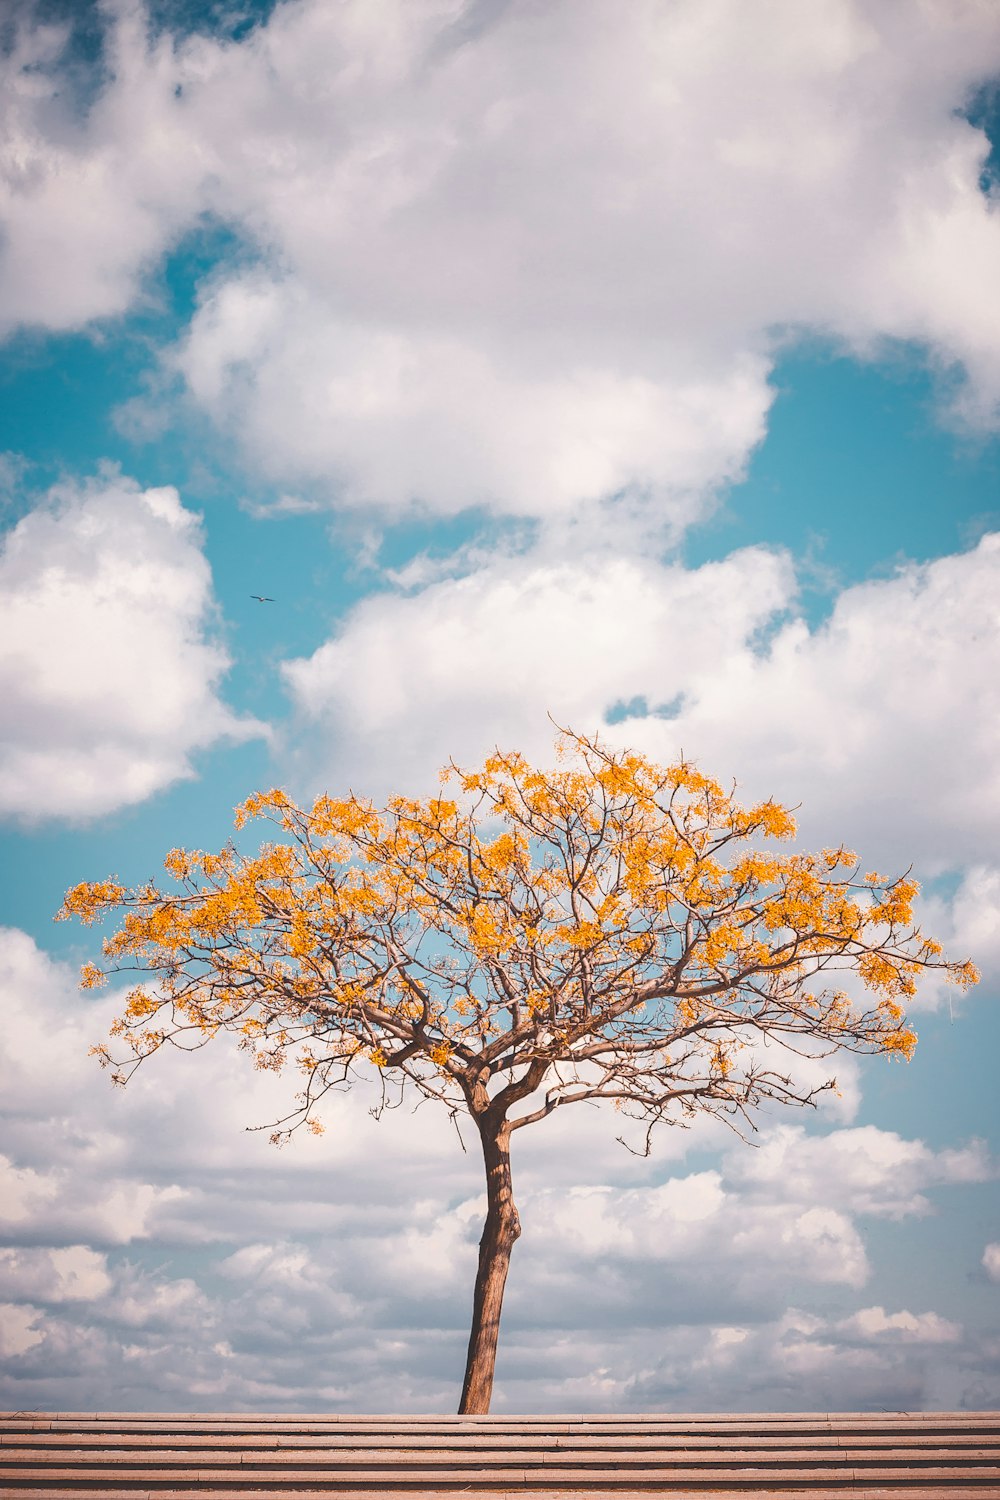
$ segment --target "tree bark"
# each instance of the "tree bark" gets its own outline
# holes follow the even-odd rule
[[[460,1414],[488,1414],[491,1399],[502,1302],[512,1248],[521,1232],[519,1217],[513,1200],[510,1161],[510,1126],[505,1120],[498,1123],[487,1118],[478,1120],[485,1162],[488,1207],[480,1248],[465,1378],[459,1409]]]

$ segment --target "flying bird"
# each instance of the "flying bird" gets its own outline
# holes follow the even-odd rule
[[[269,596],[250,595],[250,597],[260,602],[277,602]]]

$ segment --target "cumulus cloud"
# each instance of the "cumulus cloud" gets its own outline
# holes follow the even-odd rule
[[[347,617],[336,636],[307,658],[285,664],[284,673],[313,745],[324,745],[324,761],[312,775],[335,781],[348,767],[367,766],[370,789],[427,778],[452,755],[460,761],[477,758],[499,740],[539,756],[549,755],[554,729],[545,714],[579,729],[598,725],[616,706],[643,697],[652,713],[678,714],[682,696],[694,683],[720,669],[731,655],[749,654],[751,638],[792,600],[795,580],[786,557],[753,547],[696,570],[615,556],[571,563],[522,559],[488,565],[460,578],[442,580],[413,595],[390,593],[368,597]],[[434,714],[417,711],[433,701]]]
[[[57,1248],[24,1247],[0,1249],[0,1290],[9,1296],[13,1292],[25,1298],[50,1303],[73,1301],[92,1301],[104,1295],[112,1284],[107,1268],[107,1256],[84,1245],[71,1245]]]
[[[548,1318],[565,1312],[568,1299],[566,1284],[595,1275],[598,1283],[632,1276],[635,1263],[646,1266],[641,1278],[661,1320],[666,1307],[690,1320],[716,1321],[728,1303],[736,1312],[760,1309],[792,1279],[861,1287],[870,1269],[858,1229],[847,1214],[820,1205],[823,1195],[817,1195],[805,1206],[791,1194],[778,1205],[751,1204],[715,1170],[682,1177],[672,1177],[654,1187],[614,1188],[605,1185],[544,1191],[526,1196],[524,1218],[532,1225],[527,1284],[541,1265],[558,1265],[563,1289],[538,1300]],[[760,1268],[766,1261],[772,1289],[759,1286]]]
[[[102,1322],[126,1331],[123,1336],[131,1342],[138,1330],[148,1331],[159,1344],[165,1336],[170,1340],[185,1336],[190,1341],[208,1340],[218,1323],[216,1306],[191,1277],[175,1277],[163,1274],[162,1270],[152,1273],[145,1272],[126,1261],[116,1266],[113,1280],[110,1276],[103,1297],[92,1310]]]
[[[449,4],[383,14],[393,45],[379,48],[353,6],[335,16],[314,5],[278,13],[254,56],[214,63],[212,101],[239,99],[251,68],[267,109],[240,125],[241,159],[226,161],[234,212],[265,228],[284,270],[221,278],[208,292],[176,357],[195,397],[275,471],[325,481],[345,500],[419,501],[445,511],[479,501],[540,515],[629,485],[648,492],[677,520],[691,512],[683,497],[733,479],[764,429],[774,328],[815,329],[867,349],[886,337],[921,341],[970,372],[964,407],[985,417],[1000,391],[1000,327],[980,307],[994,281],[999,232],[977,185],[986,141],[954,113],[1000,55],[1000,32],[984,6],[923,8],[917,25],[900,30],[874,5],[764,6],[749,31],[737,7],[640,7],[609,27],[606,7],[599,4],[504,8],[470,31],[471,13]],[[297,89],[325,56],[341,64],[274,148],[275,123],[285,121],[293,58]]]
[[[230,660],[215,638],[211,573],[202,549],[197,516],[184,508],[174,488],[143,489],[110,469],[88,484],[59,484],[4,537],[0,565],[6,626],[0,651],[0,688],[6,711],[6,732],[0,759],[0,811],[19,818],[90,817],[139,802],[174,781],[192,775],[191,754],[225,739],[241,740],[265,731],[261,724],[233,713],[219,697],[219,687]]]
[[[43,1341],[44,1336],[37,1326],[39,1311],[28,1304],[1,1303],[0,1308],[0,1354],[5,1359],[22,1355]]]
[[[106,11],[105,60],[112,84],[100,93],[83,119],[64,55],[70,32],[68,25],[39,24],[30,5],[8,20],[8,47],[0,64],[4,156],[0,179],[0,210],[5,228],[0,264],[0,327],[5,331],[22,323],[62,331],[126,312],[139,292],[143,276],[202,205],[199,184],[205,171],[195,144],[164,101],[172,97],[174,62],[168,38],[149,48],[141,7],[120,5]]]
[[[735,356],[730,367],[698,378],[681,372],[626,374],[591,363],[542,373],[509,357],[492,357],[452,333],[372,328],[323,308],[299,286],[250,272],[207,293],[182,344],[170,360],[199,404],[240,441],[259,469],[277,482],[320,483],[338,505],[402,510],[412,504],[445,515],[480,506],[502,514],[543,516],[580,527],[579,511],[607,497],[630,491],[633,510],[654,499],[676,531],[700,512],[704,491],[740,476],[747,455],[763,437],[771,397],[763,361],[750,355]]]
[[[774,796],[799,808],[800,837],[806,845],[845,842],[878,867],[904,868],[912,861],[925,878],[957,864],[970,864],[956,942],[986,956],[997,947],[993,857],[1000,834],[1000,787],[995,746],[1000,735],[1000,693],[988,665],[1000,656],[1000,536],[990,533],[972,550],[842,590],[827,621],[811,629],[795,612],[796,579],[788,557],[755,547],[697,569],[626,558],[550,563],[529,559],[494,562],[418,590],[370,596],[346,616],[331,641],[283,668],[299,714],[295,744],[310,785],[339,786],[347,779],[376,796],[389,786],[426,783],[450,755],[469,763],[499,742],[545,760],[550,754],[555,720],[669,760],[682,751],[724,781],[734,775],[745,797]]]
[[[902,568],[893,576],[842,590],[827,621],[812,631],[801,618],[782,624],[764,651],[754,653],[739,642],[698,679],[675,723],[626,722],[618,733],[661,750],[679,742],[704,764],[728,769],[753,790],[763,786],[789,803],[803,803],[799,828],[811,841],[845,841],[873,857],[904,865],[915,859],[925,875],[959,863],[990,862],[1000,828],[1000,780],[993,750],[1000,727],[1000,697],[988,666],[1000,647],[1000,611],[997,606],[1000,571],[1000,534],[988,534],[969,552]],[[738,727],[738,764],[732,765],[734,734]]]
[[[226,1242],[231,1224],[239,1223],[243,1244],[270,1242],[278,1212],[287,1235],[356,1226],[354,1200],[372,1233],[419,1209],[418,1218],[430,1223],[439,1199],[419,1190],[400,1203],[398,1174],[442,1182],[463,1202],[479,1185],[478,1165],[464,1156],[448,1122],[424,1110],[395,1128],[395,1116],[379,1125],[366,1113],[376,1094],[332,1098],[325,1113],[328,1135],[281,1154],[267,1145],[267,1133],[248,1132],[246,1126],[265,1125],[287,1108],[288,1082],[254,1070],[235,1047],[215,1046],[189,1056],[163,1056],[137,1087],[116,1091],[88,1052],[94,1042],[105,1039],[123,994],[110,991],[96,999],[80,996],[73,969],[52,960],[22,931],[0,928],[0,974],[9,1042],[0,1061],[0,1089],[7,1156],[0,1158],[6,1237],[13,1243],[37,1243],[39,1233],[64,1244],[123,1245],[153,1238],[206,1246]],[[246,1194],[247,1179],[269,1184],[257,1199]],[[378,1165],[388,1150],[392,1170]]]
[[[808,1136],[802,1126],[787,1124],[773,1127],[754,1152],[733,1154],[728,1160],[728,1169],[746,1190],[773,1199],[823,1203],[847,1211],[896,1219],[929,1211],[930,1205],[924,1190],[936,1184],[986,1181],[995,1173],[982,1142],[973,1142],[958,1150],[933,1151],[919,1140],[906,1140],[895,1133],[869,1125],[837,1130],[821,1137]]]
[[[163,1228],[163,1208],[188,1195],[177,1185],[162,1187],[107,1173],[100,1174],[99,1183],[70,1165],[70,1159],[79,1152],[79,1139],[65,1151],[65,1160],[45,1173],[26,1167],[15,1167],[8,1157],[0,1156],[0,1184],[9,1195],[0,1207],[0,1231],[10,1238],[43,1235],[59,1237],[86,1235],[102,1245],[124,1244],[151,1237],[156,1221]]]
[[[915,1314],[905,1310],[888,1315],[881,1305],[860,1310],[838,1323],[837,1330],[865,1342],[888,1340],[906,1343],[953,1344],[961,1339],[963,1330],[960,1325],[933,1312]]]
[[[1000,1281],[1000,1242],[991,1242],[985,1247],[982,1257],[982,1263],[989,1278],[994,1281]]]
[[[1000,329],[996,283],[1000,224],[979,184],[988,141],[960,112],[1000,63],[1000,29],[990,0],[933,1],[905,14],[867,0],[769,0],[749,18],[738,0],[611,9],[601,0],[482,7],[459,0],[341,4],[283,3],[238,45],[204,36],[149,39],[139,7],[111,11],[107,83],[75,116],[60,74],[57,28],[22,28],[3,63],[9,151],[2,194],[8,225],[0,315],[62,329],[133,306],[145,270],[207,212],[236,227],[247,248],[239,263],[218,266],[170,362],[196,399],[275,480],[313,481],[334,501],[398,506],[413,500],[443,514],[478,503],[537,516],[560,515],[571,501],[630,489],[679,524],[739,472],[765,427],[769,368],[779,343],[805,329],[867,353],[892,340],[916,341],[959,380],[956,402],[969,421],[991,421],[1000,391]]]
[[[285,1241],[276,1243],[255,1243],[244,1246],[220,1262],[219,1272],[231,1280],[245,1285],[266,1313],[269,1298],[279,1311],[284,1311],[282,1304],[294,1299],[298,1319],[303,1325],[320,1317],[331,1322],[358,1321],[364,1312],[358,1301],[331,1285],[331,1268],[322,1266],[303,1245]]]
[[[888,1315],[881,1307],[862,1309],[848,1320],[830,1320],[793,1307],[758,1326],[718,1326],[707,1339],[699,1327],[667,1330],[662,1349],[651,1353],[650,1365],[625,1383],[625,1396],[634,1408],[696,1410],[695,1396],[704,1399],[703,1410],[767,1410],[774,1411],[955,1409],[967,1378],[963,1358],[951,1352],[962,1331],[935,1313],[913,1313],[906,1309]]]
[[[0,1184],[3,1188],[0,1212],[5,1226],[33,1220],[43,1205],[54,1200],[59,1187],[53,1178],[30,1168],[16,1168],[8,1157],[0,1155]]]
[[[1000,869],[992,865],[975,863],[963,870],[950,897],[928,895],[920,898],[921,923],[940,940],[948,953],[963,956],[971,954],[981,975],[981,989],[984,994],[996,989],[1000,974]],[[946,1007],[954,1014],[962,996],[943,981],[933,977],[921,986],[919,1004],[939,1008]]]

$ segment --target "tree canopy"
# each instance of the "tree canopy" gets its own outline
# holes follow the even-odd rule
[[[237,829],[258,818],[275,824],[275,837],[250,854],[231,843],[217,854],[175,849],[164,860],[171,887],[86,881],[68,892],[60,916],[121,921],[103,943],[104,963],[85,965],[82,983],[92,988],[120,969],[143,972],[112,1031],[124,1055],[102,1042],[94,1050],[120,1083],[160,1047],[197,1047],[221,1031],[233,1033],[260,1069],[295,1066],[300,1082],[293,1109],[273,1129],[278,1142],[301,1124],[318,1132],[323,1094],[375,1069],[384,1093],[408,1087],[475,1121],[484,1150],[488,1196],[462,1410],[488,1410],[506,1268],[520,1228],[511,1185],[510,1136],[573,1102],[602,1099],[640,1122],[640,1149],[649,1150],[651,1130],[708,1113],[750,1125],[762,1101],[809,1104],[835,1080],[806,1085],[759,1043],[772,1037],[812,1055],[844,1048],[909,1056],[916,1040],[905,1013],[920,971],[933,968],[962,986],[978,978],[971,962],[953,962],[914,924],[915,879],[862,872],[854,853],[840,846],[809,854],[775,849],[795,833],[793,814],[771,799],[748,807],[685,760],[666,767],[593,738],[564,733],[555,770],[536,769],[517,753],[495,753],[477,770],[446,768],[439,796],[393,798],[382,808],[355,794],[300,807],[281,789],[252,795],[236,812]]]

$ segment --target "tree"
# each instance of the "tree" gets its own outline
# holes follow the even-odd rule
[[[111,1033],[128,1044],[128,1058],[116,1062],[105,1043],[93,1049],[120,1084],[164,1045],[196,1047],[220,1031],[233,1032],[259,1068],[279,1070],[291,1058],[303,1077],[294,1110],[277,1123],[272,1139],[281,1142],[299,1125],[322,1131],[314,1110],[325,1093],[374,1068],[381,1078],[383,1105],[407,1087],[472,1120],[482,1145],[487,1191],[461,1413],[488,1412],[503,1295],[512,1248],[522,1231],[512,1189],[510,1138],[572,1102],[604,1100],[641,1122],[640,1148],[648,1153],[652,1129],[707,1113],[749,1129],[762,1101],[809,1105],[836,1081],[805,1085],[787,1068],[788,1048],[826,1055],[842,1048],[909,1056],[916,1040],[903,1015],[919,971],[934,968],[963,986],[978,979],[973,964],[949,962],[913,923],[914,879],[861,873],[854,854],[841,847],[816,853],[776,853],[772,845],[796,832],[791,813],[771,800],[746,808],[687,761],[661,768],[637,754],[565,732],[554,772],[535,769],[516,753],[496,753],[476,772],[448,767],[439,796],[419,801],[395,796],[382,811],[354,794],[300,808],[281,790],[254,794],[236,812],[237,829],[253,818],[271,819],[281,834],[250,855],[229,844],[218,854],[173,850],[164,862],[175,889],[86,882],[68,892],[60,917],[121,918],[104,945],[105,966],[84,965],[87,988],[128,967],[149,977],[130,992]],[[844,969],[853,974],[853,997],[827,980]]]

